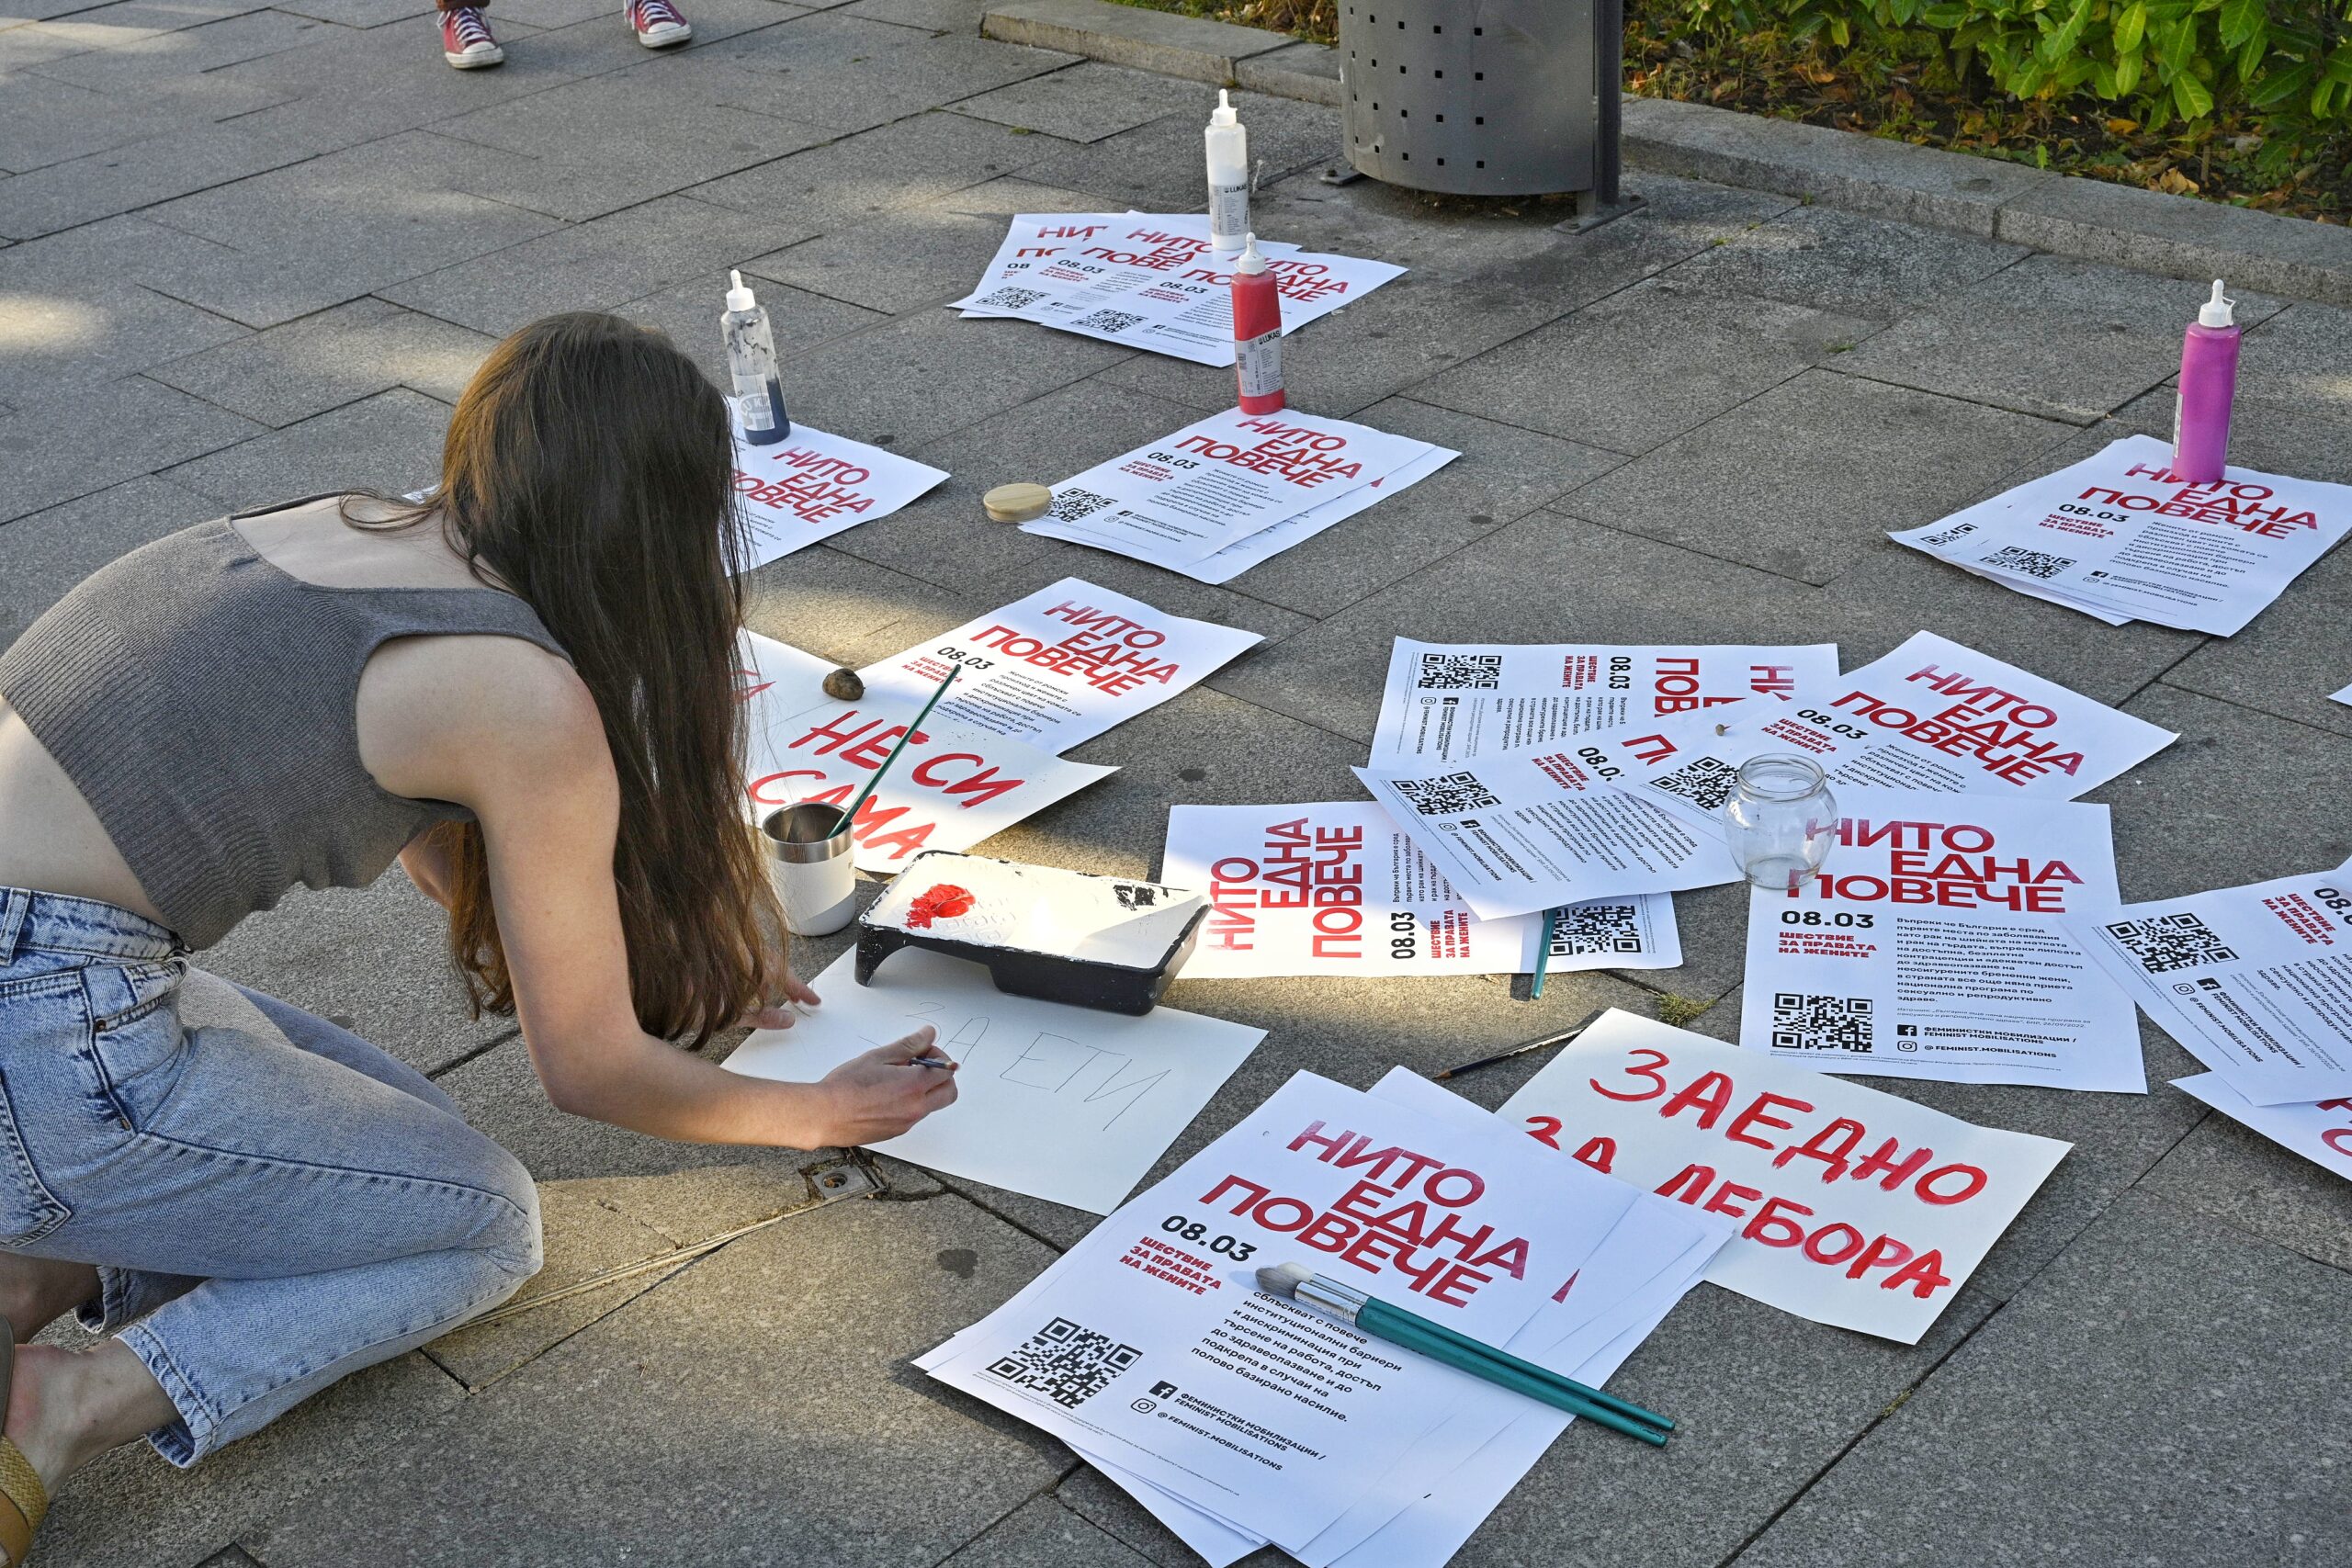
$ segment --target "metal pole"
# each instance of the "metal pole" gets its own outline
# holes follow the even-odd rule
[[[1620,144],[1623,80],[1623,0],[1595,0],[1595,65],[1597,109],[1597,142],[1594,165],[1594,198],[1600,211],[1616,208],[1620,200]]]

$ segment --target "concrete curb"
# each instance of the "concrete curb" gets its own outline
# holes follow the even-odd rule
[[[2014,164],[1694,104],[1629,96],[1623,100],[1623,153],[1631,166],[1807,198],[1844,209],[2002,239],[2061,255],[2112,263],[2185,278],[2225,277],[2234,286],[2275,295],[2352,307],[2352,229],[2023,167]],[[1008,0],[983,15],[982,34],[1163,73],[1336,107],[1342,102],[1339,51],[1269,31],[1092,0]]]

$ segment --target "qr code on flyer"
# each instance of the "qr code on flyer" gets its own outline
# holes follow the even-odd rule
[[[1445,815],[1465,810],[1496,808],[1502,803],[1474,773],[1465,771],[1427,779],[1399,778],[1392,781],[1394,788],[1422,816]]]
[[[2043,580],[2056,577],[2076,563],[2074,559],[2011,546],[2001,547],[1984,558],[1980,564],[1991,568],[2008,570]]]
[[[1142,1354],[1136,1347],[1122,1343],[1058,1316],[1017,1348],[987,1365],[986,1373],[1015,1385],[1041,1392],[1066,1408],[1077,1408],[1100,1393]]]
[[[1792,993],[1774,994],[1770,1044],[1775,1049],[1844,1051],[1860,1055],[1871,1053],[1873,1039],[1873,1004],[1871,998]]]
[[[1114,333],[1126,331],[1143,321],[1143,316],[1106,309],[1097,310],[1074,321],[1072,325],[1077,329]]]
[[[1564,907],[1554,911],[1550,956],[1555,959],[1598,953],[1639,954],[1644,951],[1635,905],[1629,903],[1592,903]]]
[[[1115,504],[1114,498],[1081,489],[1066,487],[1054,492],[1046,515],[1057,521],[1072,522]]]
[[[1003,310],[1022,310],[1046,297],[1043,291],[1010,287],[1002,287],[987,295],[972,300],[972,307]]]
[[[1419,673],[1416,683],[1419,688],[1429,690],[1498,690],[1503,656],[1480,654],[1424,653],[1419,656]]]
[[[1676,770],[1648,781],[1655,788],[1682,797],[1706,811],[1719,810],[1735,796],[1737,767],[1716,758],[1700,757]]]
[[[2152,975],[2212,964],[2233,962],[2239,957],[2196,915],[2184,912],[2144,919],[2108,923],[2104,929]]]
[[[1939,547],[1950,544],[1977,531],[1978,525],[1973,523],[1962,523],[1939,533],[1921,536],[1917,542],[1923,545]]]

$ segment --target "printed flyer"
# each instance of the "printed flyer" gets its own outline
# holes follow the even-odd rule
[[[733,486],[752,535],[752,553],[744,565],[748,571],[850,528],[899,510],[948,478],[948,473],[875,446],[797,423],[782,441],[765,446],[750,446],[736,433]]]
[[[854,820],[854,861],[860,870],[888,874],[922,850],[965,850],[1118,769],[1069,761],[1005,738],[940,722],[934,715],[914,736],[878,789],[860,806]],[[754,713],[747,780],[746,816],[752,820],[775,807],[810,800],[845,807],[908,732],[918,707],[870,695],[854,704],[831,702],[794,714]]]
[[[1280,523],[1242,538],[1193,563],[1167,568],[1193,580],[1213,584],[1227,583],[1259,564],[1352,516],[1382,500],[1399,493],[1461,456],[1459,451],[1430,446],[1423,455],[1382,478],[1295,513]]]
[[[899,700],[921,707],[953,667],[963,671],[933,717],[1060,754],[1190,687],[1262,639],[1256,634],[1167,614],[1139,601],[1073,578],[1068,578],[860,671],[869,696]]]
[[[1365,1335],[1306,1307],[1255,1290],[1256,1268],[1295,1260],[1492,1345],[1508,1342],[1587,1264],[1634,1199],[1589,1185],[1562,1202],[1560,1172],[1498,1140],[1302,1072],[1232,1130],[1110,1217],[1014,1300],[925,1361],[931,1375],[1023,1419],[1245,1531],[1295,1551],[1340,1518],[1391,1468],[1465,1405],[1512,1415],[1523,1397]]]
[[[1170,568],[1193,564],[1304,511],[1363,487],[1432,452],[1430,445],[1342,421],[1290,411],[1266,415],[1247,415],[1237,409],[1207,416],[1161,440],[1108,461],[1052,487],[1054,502],[1045,517],[1022,525],[1024,531],[1088,545]]]
[[[1237,978],[1277,976],[1510,974],[1532,972],[1544,927],[1541,914],[1483,921],[1457,897],[1438,868],[1376,803],[1350,801],[1262,806],[1172,807],[1161,877],[1170,885],[1208,893],[1212,908],[1183,974],[1193,978]],[[1555,914],[1550,969],[1672,967],[1681,960],[1670,897],[1646,895],[1597,899],[1566,907]]]
[[[2061,603],[2081,600],[2106,612],[2226,637],[2241,629],[2352,528],[2352,488],[2228,467],[2216,483],[2190,484],[2171,469],[2169,446],[2142,434],[2115,441],[2098,455],[1996,497],[2002,505],[1889,536],[1998,581],[2032,585]]]
[[[1099,214],[1017,215],[977,289],[951,305],[967,316],[1012,317],[1216,367],[1235,363],[1228,258],[1210,249],[1205,215]],[[1278,292],[1284,335],[1403,274],[1406,268],[1385,262],[1304,251],[1295,243],[1260,242]]]
[[[1706,1275],[1711,1281],[1804,1317],[1908,1344],[1918,1342],[2071,1145],[1975,1125],[1876,1090],[1612,1009],[1561,1051],[1501,1109],[1534,1137],[1626,1182],[1743,1222]]]
[[[2211,1073],[2174,1081],[2173,1085],[2284,1147],[2347,1179],[2352,1179],[2352,1098],[2340,1097],[2306,1104],[2255,1105],[2237,1093],[2219,1074]]]
[[[1835,682],[1838,673],[1836,644],[1790,646],[1433,644],[1400,637],[1394,642],[1373,756],[1474,758],[1643,720],[1667,717],[1762,695],[1787,698],[1798,690]]]
[[[2077,919],[2075,933],[2161,1027],[2246,1100],[2259,1107],[2308,1102],[2352,1095],[2352,877],[2342,868],[2123,908],[2108,918]]]
[[[1892,653],[1826,685],[1801,688],[1791,703],[1730,710],[1724,733],[1630,784],[1635,793],[1693,823],[1720,831],[1719,814],[1733,794],[1739,764],[1766,751],[1791,751],[1816,760],[1835,789],[1850,785],[2071,799],[2123,773],[2177,739],[2174,733],[1924,630]]]
[[[752,705],[748,728],[755,735],[772,723],[827,702],[821,682],[836,668],[829,660],[746,628],[738,628],[737,700]]]
[[[1353,770],[1396,822],[1428,854],[1465,903],[1483,919],[1495,919],[1600,897],[1663,893],[1739,881],[1739,870],[1724,847],[1722,826],[1701,813],[1690,818],[1670,813],[1626,786],[1716,736],[1719,708],[1462,761],[1390,761]]]
[[[2119,906],[2107,806],[1856,787],[1838,789],[1838,840],[1822,872],[1794,892],[1751,891],[1740,1044],[1827,1072],[2143,1094],[2147,1088],[2135,1017],[2128,997],[2066,930],[2068,917],[2110,915]]]

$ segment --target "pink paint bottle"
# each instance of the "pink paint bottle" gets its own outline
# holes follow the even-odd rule
[[[1279,289],[1251,234],[1245,235],[1244,247],[1231,272],[1231,293],[1235,339],[1238,409],[1252,415],[1279,412],[1285,407],[1282,365],[1282,330]]]
[[[2178,382],[2173,468],[2182,479],[2192,484],[2214,484],[2223,478],[2242,332],[2233,322],[2233,301],[2223,297],[2223,281],[2217,279],[2195,322],[2187,328]]]

